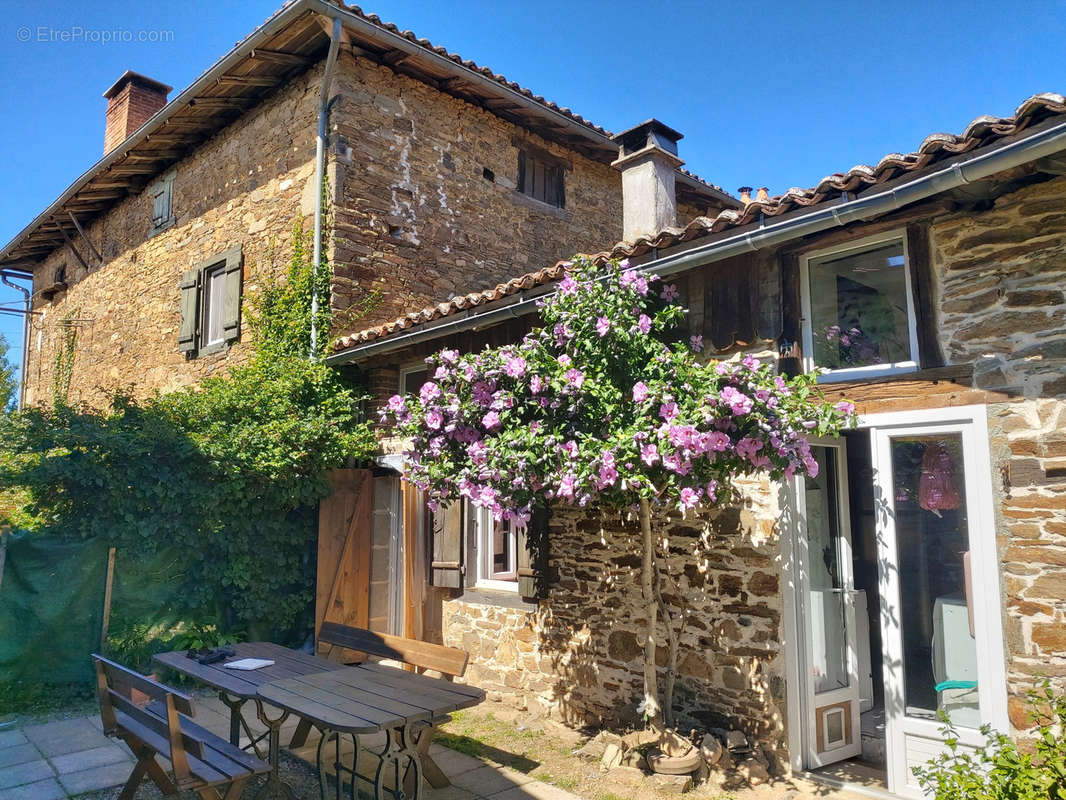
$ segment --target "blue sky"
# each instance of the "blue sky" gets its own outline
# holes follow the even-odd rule
[[[979,0],[964,2],[779,2],[716,4],[688,0],[642,3],[631,0],[544,0],[540,2],[367,0],[363,8],[497,71],[613,131],[654,116],[686,134],[679,147],[689,169],[732,192],[742,185],[768,186],[773,195],[793,186],[810,186],[828,173],[875,161],[888,152],[913,150],[931,131],[957,132],[978,114],[1008,115],[1027,96],[1042,91],[1066,92],[1066,0],[1009,4]],[[198,3],[76,2],[23,3],[9,5],[0,26],[0,106],[8,110],[0,136],[0,242],[6,243],[102,154],[104,90],[128,67],[181,89],[275,10],[280,0],[217,0]],[[0,313],[0,333],[16,342],[21,321]],[[166,41],[102,42],[103,37],[123,38],[126,31]],[[0,285],[0,305],[18,297]]]

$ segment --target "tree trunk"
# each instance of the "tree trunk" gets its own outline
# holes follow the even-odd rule
[[[650,727],[657,730],[661,728],[662,721],[659,699],[656,658],[657,644],[656,640],[657,628],[658,599],[655,590],[655,545],[652,535],[650,502],[646,499],[640,499],[640,521],[643,544],[643,556],[641,577],[642,591],[647,613],[647,633],[644,656],[644,714]]]

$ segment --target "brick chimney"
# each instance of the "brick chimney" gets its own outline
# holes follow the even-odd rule
[[[104,151],[105,155],[119,145],[167,103],[167,95],[173,88],[136,72],[127,70],[103,95],[108,101],[106,115]]]
[[[681,134],[657,120],[652,119],[613,136],[620,147],[619,158],[611,165],[622,171],[623,209],[623,240],[634,243],[640,236],[652,236],[667,227],[677,224],[677,205],[675,189],[675,172],[684,162],[677,156],[677,141],[683,138]]]

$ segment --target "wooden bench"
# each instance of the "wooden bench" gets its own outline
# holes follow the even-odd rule
[[[268,772],[271,766],[193,722],[194,708],[190,697],[94,653],[98,695],[104,732],[110,736],[118,736],[127,743],[137,760],[131,775],[119,796],[119,800],[131,800],[145,776],[149,776],[164,795],[175,795],[180,790],[193,790],[206,800],[236,800],[251,777]],[[131,689],[136,689],[151,699],[147,706],[136,705],[132,700]],[[170,760],[173,778],[158,764],[157,755]]]
[[[448,681],[463,676],[468,663],[469,654],[462,650],[441,645],[376,632],[332,622],[323,622],[318,637],[319,652],[332,660],[350,659],[353,663],[365,661],[367,657],[397,661],[419,670],[429,670],[437,672]],[[428,753],[435,727],[449,720],[448,716],[433,719],[416,741],[425,779],[434,789],[450,786],[450,781]],[[289,746],[298,748],[305,740],[311,724],[301,721]]]

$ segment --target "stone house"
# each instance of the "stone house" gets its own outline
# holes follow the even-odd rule
[[[819,477],[780,485],[750,481],[737,507],[658,521],[669,540],[667,604],[675,620],[684,614],[676,709],[687,723],[740,728],[758,740],[782,770],[809,771],[827,782],[902,796],[921,796],[910,770],[944,748],[937,712],[948,713],[965,745],[979,744],[981,723],[1025,737],[1024,692],[1044,677],[1066,691],[1066,116],[1066,98],[1048,93],[1027,99],[1010,118],[979,117],[959,135],[933,134],[912,153],[894,154],[775,198],[742,190],[742,207],[680,223],[669,181],[679,162],[676,132],[654,120],[619,135],[625,228],[621,242],[594,258],[622,258],[677,285],[688,311],[689,334],[702,335],[712,358],[757,355],[786,372],[823,367],[826,396],[856,401],[860,424],[836,440],[818,442]],[[403,578],[370,595],[370,616],[408,635],[442,640],[474,654],[467,677],[501,699],[575,723],[634,723],[641,694],[642,611],[637,531],[595,509],[553,508],[546,524],[518,533],[474,508],[456,506],[430,517],[416,491],[383,473],[375,481],[374,552],[400,566]],[[519,339],[535,322],[536,299],[553,291],[563,266],[555,264],[343,336],[332,363],[358,365],[382,403],[394,392],[415,390],[426,377],[424,357],[446,346],[468,351]],[[399,467],[400,456],[384,456],[381,463]]]
[[[327,230],[324,256],[334,267],[332,306],[342,316],[358,308],[366,323],[387,320],[466,287],[492,284],[570,254],[576,242],[606,246],[621,237],[621,174],[611,167],[618,149],[606,131],[493,72],[342,3],[294,0],[271,17],[169,102],[171,87],[129,71],[107,90],[104,155],[0,251],[0,270],[33,278],[32,312],[28,326],[23,402],[48,405],[57,391],[72,403],[105,404],[117,390],[142,395],[189,385],[247,356],[244,301],[264,275],[280,273],[288,262],[294,225],[302,225],[310,243],[319,224]],[[735,199],[688,173],[676,173],[684,215],[691,218],[738,205]]]

